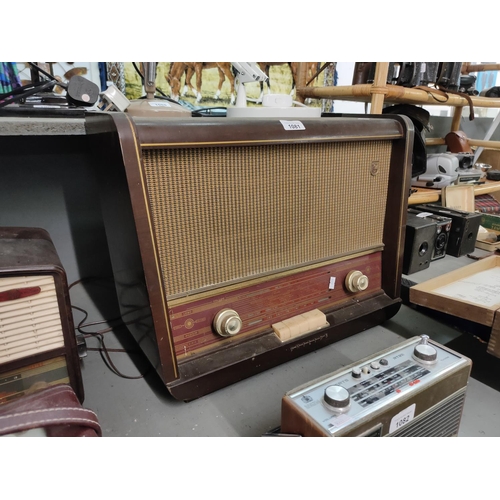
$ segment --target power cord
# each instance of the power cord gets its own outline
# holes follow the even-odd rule
[[[98,351],[106,366],[115,374],[126,379],[142,379],[149,371],[148,369],[146,373],[135,376],[126,375],[120,372],[110,357],[109,352],[120,352],[131,353],[124,349],[111,349],[107,347],[104,341],[104,334],[108,333],[120,327],[137,322],[148,317],[148,314],[130,321],[124,321],[122,316],[110,319],[85,323],[88,317],[88,312],[84,309],[71,304],[72,309],[79,311],[84,315],[83,319],[75,326],[75,330],[82,334],[84,339],[91,338],[96,338],[99,342],[100,348],[86,348],[90,351]],[[85,331],[82,329],[101,324],[109,324],[115,322],[119,320],[119,324],[100,330],[92,332]],[[90,277],[83,278],[74,282],[68,286],[68,290],[78,284],[89,281],[102,280],[102,278]],[[140,307],[125,313],[130,314],[146,308]]]

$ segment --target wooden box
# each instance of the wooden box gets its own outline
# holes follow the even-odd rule
[[[500,256],[493,255],[454,271],[416,285],[410,288],[409,293],[410,302],[422,306],[491,327],[491,332],[487,348],[488,353],[500,358]]]

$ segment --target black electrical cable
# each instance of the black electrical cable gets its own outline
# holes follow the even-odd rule
[[[101,347],[97,348],[105,364],[112,372],[121,377],[127,379],[139,379],[143,378],[149,370],[145,373],[137,376],[128,376],[119,371],[111,359],[109,354],[109,350],[106,346],[104,340],[103,335],[119,327],[138,322],[140,320],[149,317],[149,314],[130,321],[123,321],[123,317],[119,317],[108,320],[104,320],[95,322],[85,323],[88,317],[88,312],[80,307],[71,304],[72,308],[83,313],[84,317],[77,325],[74,329],[82,334],[84,338],[97,338]],[[109,324],[116,321],[120,321],[122,323],[99,331],[91,332],[87,332],[81,329],[105,323]],[[74,282],[68,286],[68,290],[78,284],[89,281],[98,280],[100,278],[91,277],[83,278]],[[145,308],[146,307],[139,307],[125,314],[129,314]],[[114,352],[130,352],[123,349],[113,349]],[[89,348],[87,350],[93,350],[95,349]]]

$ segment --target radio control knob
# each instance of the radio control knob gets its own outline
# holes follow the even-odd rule
[[[223,309],[217,313],[213,321],[213,326],[216,332],[223,337],[227,337],[235,335],[241,331],[242,325],[242,321],[239,315],[235,310],[231,309]]]
[[[324,401],[329,408],[335,411],[339,411],[346,410],[350,405],[350,396],[348,391],[344,387],[336,385],[326,387],[324,394]]]
[[[361,374],[362,374],[361,370],[358,368],[353,368],[351,374],[353,378],[361,378]]]
[[[345,279],[345,285],[348,290],[352,292],[357,292],[366,290],[368,286],[369,282],[368,277],[361,272],[362,271],[354,270],[348,273]]]
[[[431,364],[436,362],[437,358],[437,350],[433,346],[428,343],[429,337],[426,335],[422,335],[420,343],[415,346],[413,354],[414,358],[420,361]]]

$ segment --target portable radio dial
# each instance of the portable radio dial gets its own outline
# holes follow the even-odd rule
[[[242,321],[239,315],[235,310],[231,309],[223,309],[217,313],[213,321],[213,325],[216,332],[223,337],[227,337],[235,335],[241,331],[242,325]]]
[[[420,343],[415,346],[413,353],[414,358],[420,361],[431,364],[435,363],[437,359],[437,350],[432,346],[428,342],[429,337],[426,335],[422,335]]]
[[[350,396],[348,390],[341,386],[337,385],[331,385],[326,388],[324,394],[324,401],[328,408],[334,411],[339,412],[343,412],[348,410],[350,406]]]
[[[345,284],[347,289],[352,292],[357,292],[366,290],[368,286],[369,282],[368,277],[358,270],[353,270],[348,273],[345,279]]]

